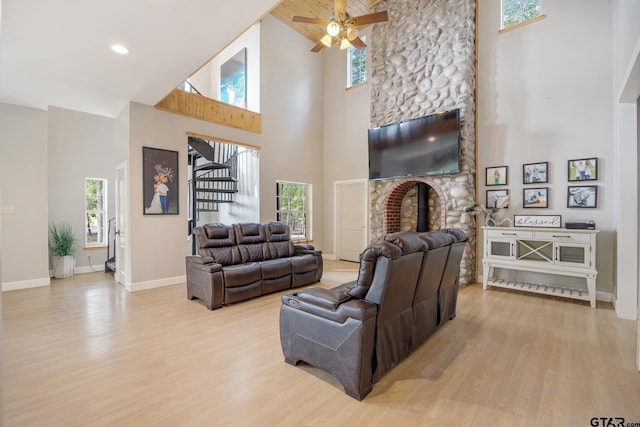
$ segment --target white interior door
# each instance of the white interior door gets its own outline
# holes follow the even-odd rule
[[[367,213],[366,205],[367,201],[367,185],[366,181],[350,181],[336,183],[337,221],[336,227],[337,231],[337,235],[336,239],[338,259],[359,262],[359,256],[366,247],[367,243],[367,221],[366,217]]]
[[[116,173],[116,207],[116,245],[115,249],[116,263],[116,267],[114,277],[117,282],[126,286],[127,269],[126,260],[126,232],[127,228],[126,219],[126,199],[127,190],[126,179],[126,161],[117,166]]]

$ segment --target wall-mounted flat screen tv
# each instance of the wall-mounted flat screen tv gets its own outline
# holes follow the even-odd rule
[[[460,173],[460,112],[458,108],[447,112],[433,114],[419,118],[379,127],[369,129],[368,133],[369,153],[369,179],[376,179],[415,176],[424,176]]]

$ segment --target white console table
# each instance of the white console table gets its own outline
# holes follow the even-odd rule
[[[484,244],[483,259],[483,289],[492,286],[589,301],[592,308],[596,308],[596,240],[597,230],[582,230],[558,228],[500,227],[482,227]],[[524,282],[494,278],[494,268],[518,270],[540,273],[578,277],[586,280],[587,288],[572,287],[559,284]]]

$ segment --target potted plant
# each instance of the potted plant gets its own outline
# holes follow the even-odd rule
[[[66,224],[58,225],[54,224],[49,227],[50,240],[49,238],[49,248],[54,270],[54,278],[67,278],[73,276],[75,265],[76,240],[70,225]]]

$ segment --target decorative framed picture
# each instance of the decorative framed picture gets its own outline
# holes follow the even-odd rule
[[[154,215],[179,214],[178,158],[179,152],[147,147],[143,147],[143,203],[145,215]]]
[[[247,108],[247,92],[246,65],[247,49],[243,48],[221,66],[220,73],[220,100],[225,103],[233,105],[242,108]]]
[[[561,228],[561,215],[514,215],[514,223],[513,223],[515,227],[542,227],[557,228]]]
[[[486,167],[486,186],[505,185],[508,183],[508,166],[500,166],[496,167]]]
[[[574,181],[597,180],[597,158],[585,158],[583,159],[576,159],[568,161],[568,181]]]
[[[486,190],[486,208],[496,208],[505,197],[508,197],[508,190]]]
[[[548,162],[540,162],[538,163],[523,164],[523,184],[542,183],[548,183]]]
[[[541,187],[539,188],[527,188],[523,189],[523,208],[548,208],[548,187]]]
[[[598,186],[568,186],[567,199],[567,208],[597,208],[597,198]]]

